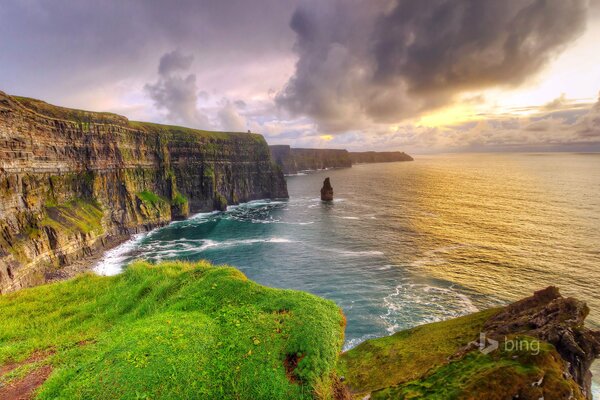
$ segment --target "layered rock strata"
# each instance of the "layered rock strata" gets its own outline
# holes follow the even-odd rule
[[[271,160],[269,149],[263,137],[257,134],[202,131],[179,127],[128,121],[125,117],[108,113],[96,113],[53,106],[38,100],[10,96],[0,91],[0,293],[42,283],[56,270],[107,246],[111,238],[148,230],[195,212],[226,209],[227,205],[263,198],[286,198],[287,190],[283,174]]]

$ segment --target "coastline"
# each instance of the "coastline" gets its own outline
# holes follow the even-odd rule
[[[104,239],[104,245],[93,250],[92,253],[69,264],[59,269],[50,272],[45,275],[46,279],[45,284],[67,280],[88,272],[93,272],[94,267],[104,258],[107,253],[133,238],[135,234],[128,235],[111,235]]]

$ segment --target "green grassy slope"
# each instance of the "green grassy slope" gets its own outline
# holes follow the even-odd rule
[[[566,364],[552,345],[526,336],[509,337],[510,342],[519,343],[514,349],[503,346],[502,341],[498,350],[485,355],[475,348],[469,351],[464,350],[469,343],[477,339],[487,320],[501,310],[492,309],[449,320],[423,325],[382,338],[369,340],[341,355],[338,365],[338,373],[345,378],[344,382],[356,399],[369,395],[372,400],[387,399],[435,399],[440,400],[463,399],[541,399],[584,399],[578,386],[572,379],[565,379]],[[540,346],[533,352],[534,345]]]
[[[343,340],[343,316],[335,303],[301,292],[267,288],[250,281],[238,270],[228,267],[213,267],[206,263],[193,264],[172,262],[155,266],[145,263],[136,263],[119,276],[109,277],[86,275],[69,281],[33,288],[0,297],[1,328],[0,333],[0,366],[16,362],[17,367],[0,378],[0,385],[7,385],[46,365],[51,365],[52,373],[39,389],[37,398],[126,399],[180,399],[184,398],[289,399],[331,396],[331,378]]]

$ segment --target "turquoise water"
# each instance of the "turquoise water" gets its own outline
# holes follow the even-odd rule
[[[363,165],[287,178],[290,197],[287,201],[258,201],[231,208],[226,212],[201,214],[137,238],[110,252],[97,269],[101,273],[114,274],[133,259],[142,258],[154,261],[173,259],[202,260],[239,267],[250,279],[269,286],[304,290],[334,300],[347,316],[346,349],[364,340],[424,323],[453,317],[520,298],[549,285],[558,285],[564,294],[573,295],[588,302],[592,310],[589,319],[590,326],[600,326],[600,154],[469,154],[418,157],[415,162]],[[336,200],[331,204],[321,203],[318,192],[326,176],[331,178]]]

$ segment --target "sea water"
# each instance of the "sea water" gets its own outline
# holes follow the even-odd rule
[[[600,154],[543,153],[539,154],[460,154],[417,157],[414,162],[356,165],[351,168],[316,172],[287,178],[290,200],[262,200],[228,208],[227,212],[204,213],[137,237],[108,253],[95,270],[104,274],[118,274],[127,263],[139,258],[154,261],[178,259],[191,260],[207,259],[216,264],[230,264],[242,270],[249,278],[267,286],[304,290],[335,301],[347,316],[346,349],[363,341],[428,322],[446,319],[517,300],[549,285],[559,286],[562,293],[586,301],[591,309],[588,325],[600,329]],[[319,193],[325,176],[330,177],[336,199],[331,203],[320,202]]]

